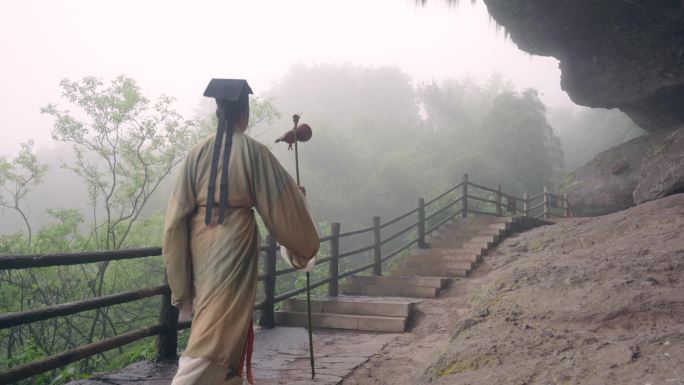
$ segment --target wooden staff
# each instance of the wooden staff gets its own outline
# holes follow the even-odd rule
[[[310,284],[310,272],[306,271],[306,283],[307,305],[308,328],[309,346],[312,380],[315,378],[315,364],[313,347],[312,326],[311,307]],[[293,116],[294,128],[293,126],[294,142],[295,156],[296,178],[297,185],[301,187],[300,180],[298,153],[298,144],[297,131],[300,114],[294,114]]]

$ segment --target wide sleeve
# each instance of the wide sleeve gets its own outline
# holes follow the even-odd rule
[[[252,161],[252,189],[256,207],[270,233],[277,239],[280,244],[289,250],[286,257],[294,268],[301,270],[306,268],[308,263],[317,253],[319,246],[319,238],[313,221],[306,205],[304,196],[292,178],[268,149],[262,145]]]
[[[167,278],[172,294],[172,303],[177,306],[184,301],[189,302],[193,297],[192,270],[192,262],[190,248],[189,219],[195,205],[194,174],[189,156],[181,165],[175,186],[168,203],[165,221],[162,251],[167,274]]]

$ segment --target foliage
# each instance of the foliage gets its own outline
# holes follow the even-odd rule
[[[80,176],[88,189],[93,215],[93,238],[97,249],[117,249],[124,246],[130,230],[148,201],[160,184],[183,158],[196,133],[193,129],[198,123],[193,120],[186,120],[172,109],[173,97],[163,96],[153,103],[143,96],[134,80],[119,75],[107,88],[99,78],[87,77],[79,81],[63,80],[60,84],[64,96],[72,105],[80,110],[78,114],[51,104],[43,108],[42,112],[55,117],[53,139],[72,145],[77,160],[64,166]]]
[[[486,137],[485,152],[494,160],[531,191],[539,191],[545,186],[551,186],[556,184],[560,176],[563,163],[563,154],[559,140],[554,134],[552,128],[546,120],[545,107],[538,97],[536,90],[528,89],[521,93],[507,92],[497,95],[493,102],[491,111],[487,115],[482,122],[481,130]]]
[[[470,173],[474,181],[494,186],[501,183],[506,191],[520,195],[524,192],[537,193],[546,185],[551,187],[560,179],[563,154],[558,140],[545,118],[545,108],[533,90],[516,92],[510,82],[495,75],[483,84],[468,78],[421,85],[415,90],[410,78],[395,67],[370,68],[347,65],[296,65],[270,92],[277,110],[303,112],[303,119],[314,127],[315,133],[310,142],[300,148],[300,164],[303,183],[310,192],[309,197],[314,216],[322,220],[343,222],[345,226],[358,227],[368,226],[373,215],[388,218],[417,204],[417,197],[430,197],[459,182],[464,173]],[[293,169],[291,154],[276,146],[275,150],[288,169]]]
[[[29,141],[20,145],[21,149],[18,154],[11,162],[0,156],[0,208],[10,209],[16,211],[22,218],[27,230],[27,237],[24,250],[31,252],[32,240],[32,229],[29,222],[27,208],[25,202],[26,196],[36,185],[40,183],[48,167],[39,162],[33,151],[34,141]]]

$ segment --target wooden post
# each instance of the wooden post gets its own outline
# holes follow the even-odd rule
[[[543,189],[543,215],[544,219],[548,219],[550,211],[549,206],[549,199],[548,190],[545,186]]]
[[[528,211],[529,205],[528,193],[524,193],[523,196],[523,215],[524,217],[528,217],[529,213]]]
[[[497,187],[496,200],[497,201],[496,206],[496,213],[498,217],[502,216],[502,186],[500,183]]]
[[[568,194],[566,193],[564,194],[563,195],[563,216],[566,218],[570,217],[569,209]]]
[[[276,239],[271,234],[267,238],[267,249],[265,252],[264,268],[265,276],[263,283],[265,295],[264,304],[261,313],[259,324],[264,327],[271,328],[275,326],[274,313],[275,303],[276,271],[277,253],[278,247]]]
[[[328,297],[338,297],[339,264],[339,257],[340,223],[331,223],[331,233],[332,237],[330,241],[330,255],[331,259],[329,263],[329,276],[331,279],[328,285]]]
[[[418,233],[418,238],[417,247],[421,249],[427,248],[427,245],[425,241],[425,202],[424,198],[419,198],[418,217],[418,225],[417,229]]]
[[[161,297],[161,308],[159,318],[160,323],[163,325],[163,330],[157,337],[157,357],[160,359],[176,359],[177,355],[178,333],[177,329],[179,312],[177,308],[171,304],[171,292],[169,288]],[[167,278],[165,273],[164,279],[164,283],[168,284]]]
[[[462,217],[467,219],[468,215],[468,175],[467,173],[463,175],[462,194]]]
[[[374,247],[373,252],[373,261],[374,265],[373,270],[373,274],[376,276],[382,276],[381,241],[381,219],[379,216],[373,218]]]

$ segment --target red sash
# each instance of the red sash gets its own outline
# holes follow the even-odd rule
[[[237,375],[242,378],[244,372],[243,371],[246,365],[246,370],[247,380],[249,384],[253,384],[252,361],[252,356],[254,341],[254,337],[253,322],[254,321],[250,320],[250,326],[249,326],[247,338],[243,352],[240,362],[239,368],[236,372]]]

